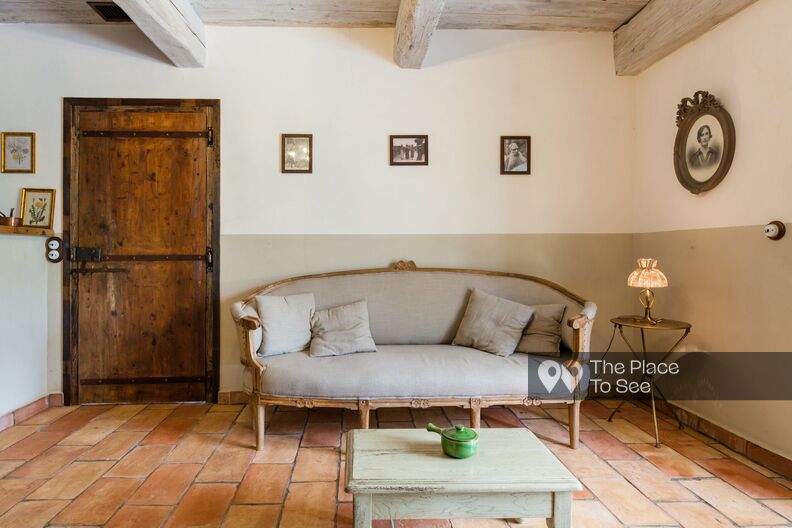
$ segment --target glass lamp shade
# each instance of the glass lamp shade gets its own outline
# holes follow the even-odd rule
[[[631,287],[647,289],[668,287],[668,281],[665,275],[657,267],[657,259],[648,258],[637,259],[638,267],[629,276],[627,280],[627,285]]]

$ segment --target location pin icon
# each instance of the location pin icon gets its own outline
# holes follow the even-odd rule
[[[564,384],[570,393],[576,386],[578,381],[575,377],[578,373],[579,367],[573,365],[572,369],[575,371],[573,372],[564,367],[560,367],[561,371],[561,379]]]
[[[558,381],[561,376],[561,368],[557,362],[550,360],[546,360],[539,365],[538,372],[539,379],[546,389],[548,393],[552,392]]]

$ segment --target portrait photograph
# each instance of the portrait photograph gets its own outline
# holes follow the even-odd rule
[[[22,220],[21,225],[24,227],[37,227],[49,229],[52,228],[54,216],[55,193],[55,189],[40,189],[24,188],[22,191]]]
[[[281,143],[281,173],[312,173],[312,134],[282,134]]]
[[[428,135],[391,135],[389,139],[390,145],[390,165],[428,165]]]
[[[501,174],[530,174],[530,161],[531,139],[529,136],[501,136],[501,151],[500,170]]]
[[[698,181],[705,181],[712,177],[720,164],[723,145],[723,131],[717,119],[711,115],[703,115],[692,126],[688,136],[686,152],[688,169],[692,177]]]
[[[7,173],[35,173],[35,133],[27,132],[3,132],[1,136],[0,143],[2,143],[2,172]]]

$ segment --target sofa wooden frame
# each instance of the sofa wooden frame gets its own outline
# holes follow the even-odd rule
[[[521,405],[526,406],[553,403],[568,404],[570,447],[577,448],[579,436],[579,417],[581,400],[548,400],[519,396],[505,396],[461,398],[337,399],[279,397],[262,394],[259,389],[266,366],[259,361],[254,345],[254,333],[261,325],[257,317],[248,315],[240,318],[237,323],[241,339],[241,363],[252,371],[252,387],[244,392],[249,395],[254,429],[256,434],[256,450],[264,449],[265,433],[265,406],[281,405],[302,408],[339,408],[359,411],[361,429],[369,428],[369,412],[374,409],[392,407],[407,407],[423,409],[433,407],[460,407],[470,409],[471,428],[480,428],[480,409],[498,405]],[[246,297],[243,302],[248,303],[257,296],[266,294],[286,284],[300,280],[336,276],[411,271],[473,274],[516,278],[536,282],[558,291],[583,306],[579,315],[569,318],[567,323],[573,330],[572,357],[563,364],[575,375],[582,372],[581,365],[589,360],[591,334],[596,313],[596,305],[583,299],[555,283],[536,277],[519,274],[467,269],[445,268],[418,268],[413,261],[399,261],[389,268],[366,269],[315,274],[288,278],[265,285]]]

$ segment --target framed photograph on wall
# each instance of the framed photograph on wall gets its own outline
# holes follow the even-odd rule
[[[404,165],[409,166],[424,165],[428,165],[429,147],[428,135],[389,135],[390,159],[390,166]]]
[[[0,170],[4,173],[35,173],[35,133],[29,132],[2,132],[0,140],[2,150],[0,154],[2,158]]]
[[[531,162],[531,136],[501,136],[500,156],[500,172],[502,175],[515,174],[530,174]]]
[[[33,227],[51,229],[53,225],[55,200],[55,189],[44,189],[22,188],[22,218],[21,225],[24,227]]]
[[[312,134],[281,134],[281,173],[312,173],[313,150],[312,139]]]
[[[674,165],[677,178],[681,185],[695,195],[713,189],[723,180],[730,169],[734,157],[736,144],[736,132],[731,116],[713,95],[705,91],[697,91],[692,98],[684,98],[678,106],[677,115],[677,133],[674,152]]]

